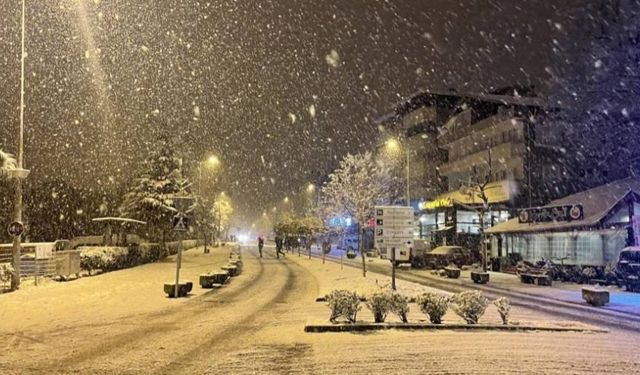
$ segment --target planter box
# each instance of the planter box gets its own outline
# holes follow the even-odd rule
[[[222,267],[223,270],[227,271],[230,277],[233,277],[238,275],[239,273],[238,267],[234,265],[229,264],[227,265]]]
[[[215,279],[214,275],[210,274],[201,274],[199,277],[199,283],[202,288],[213,288],[213,284],[215,283]]]
[[[227,282],[229,278],[230,277],[228,272],[226,271],[220,271],[212,274],[211,274],[214,280],[214,283],[217,284],[223,284]]]
[[[593,306],[600,307],[608,304],[610,300],[610,296],[609,291],[595,288],[591,287],[582,287],[582,298],[589,304]]]
[[[233,265],[235,265],[238,269],[239,272],[243,271],[242,270],[243,264],[241,260],[237,259],[231,259],[228,264]]]
[[[460,277],[461,270],[457,268],[455,268],[445,267],[444,269],[447,277],[456,279]]]
[[[471,274],[471,278],[475,284],[484,284],[488,283],[490,278],[490,274],[487,272],[478,272],[472,271]]]
[[[192,290],[193,284],[191,281],[184,281],[179,283],[178,292],[178,297],[183,297],[187,295]],[[164,292],[171,298],[175,298],[175,283],[164,283]]]

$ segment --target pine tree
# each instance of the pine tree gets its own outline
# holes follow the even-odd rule
[[[153,239],[159,240],[164,244],[167,231],[171,229],[171,219],[175,213],[171,209],[175,207],[171,196],[185,194],[183,190],[188,184],[182,173],[182,160],[176,156],[172,147],[166,140],[160,140],[158,149],[152,152],[144,164],[144,172],[137,179],[129,192],[125,196],[124,202],[120,208],[120,212],[125,216],[145,221]]]
[[[0,149],[0,176],[4,176],[8,171],[15,168],[16,166],[16,162],[12,155],[4,152]]]

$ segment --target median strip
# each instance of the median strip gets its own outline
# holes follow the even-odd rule
[[[530,331],[559,332],[605,333],[610,331],[606,329],[596,328],[564,327],[551,326],[509,325],[495,325],[479,324],[475,325],[467,324],[442,324],[420,323],[357,323],[353,324],[345,323],[339,323],[337,324],[311,324],[305,325],[304,331],[310,333],[339,332],[358,332],[378,330],[400,329],[401,330],[478,330],[507,331],[515,332]]]

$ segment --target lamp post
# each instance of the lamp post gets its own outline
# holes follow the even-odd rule
[[[315,184],[310,182],[307,186],[306,191],[309,196],[310,196],[309,200],[310,202],[309,207],[314,209],[317,208],[318,202],[317,188]]]
[[[410,206],[410,164],[409,153],[408,149],[404,146],[404,152],[406,160],[406,194],[405,198],[407,206]],[[402,144],[398,139],[394,138],[389,138],[385,143],[387,149],[392,152],[398,152],[402,151]]]
[[[217,168],[220,164],[220,160],[216,155],[212,155],[203,162],[198,163],[198,173],[199,171],[198,186],[199,194],[201,202],[202,214],[202,218],[203,222],[206,214],[206,210],[204,206],[203,184],[202,169],[203,164],[205,164],[211,168]],[[204,253],[209,253],[207,246],[207,237],[206,230],[204,225],[202,225],[202,229],[204,242]]]
[[[12,173],[16,183],[14,209],[14,221],[18,223],[22,223],[23,201],[23,180],[28,176],[29,171],[24,169],[24,112],[25,106],[24,102],[25,62],[25,15],[26,11],[25,0],[22,0],[21,29],[21,74],[20,97],[20,121],[18,139],[18,151],[16,168]],[[21,233],[14,236],[12,250],[14,271],[11,282],[11,290],[19,289],[20,285],[20,275]]]

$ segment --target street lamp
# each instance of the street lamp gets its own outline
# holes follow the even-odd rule
[[[409,154],[409,150],[404,146],[404,151],[406,159],[406,205],[410,207],[410,175]],[[403,148],[401,143],[398,139],[394,138],[389,138],[385,143],[386,149],[391,153],[396,153],[401,152]]]
[[[202,219],[204,222],[205,213],[203,189],[203,182],[202,169],[204,163],[208,168],[213,169],[217,168],[221,163],[219,158],[215,155],[211,155],[203,162],[198,163],[198,168],[199,176],[198,180],[199,194],[201,202],[202,212]],[[204,253],[209,253],[207,246],[207,236],[206,231],[204,225],[202,225],[202,229],[204,242]]]
[[[25,12],[26,14],[25,0],[22,0],[21,29],[21,74],[20,97],[20,122],[18,138],[18,151],[16,168],[13,176],[16,184],[14,208],[14,221],[18,223],[22,223],[23,199],[23,181],[28,176],[29,171],[24,169],[24,112],[25,106],[24,102],[25,64]],[[11,290],[17,290],[20,286],[20,269],[21,237],[22,233],[14,236],[12,250],[14,271],[11,283]]]

